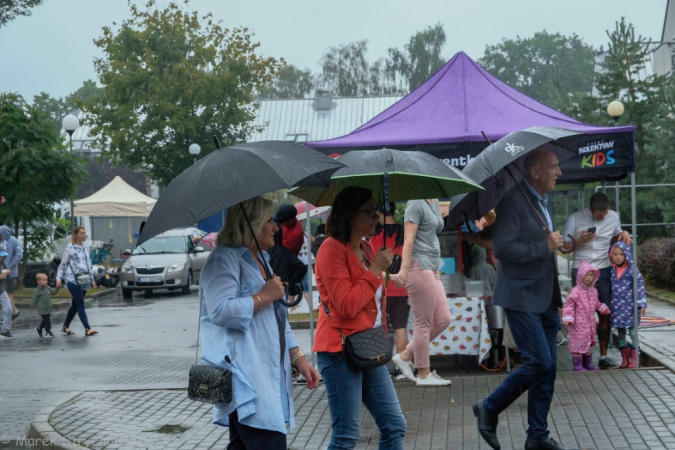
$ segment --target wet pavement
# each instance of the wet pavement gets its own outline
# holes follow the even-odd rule
[[[68,337],[59,331],[66,311],[60,310],[53,314],[55,339],[39,338],[33,328],[41,321],[25,309],[15,323],[14,340],[0,340],[0,448],[25,448],[30,441],[24,440],[32,421],[39,431],[52,430],[92,448],[225,448],[227,441],[227,429],[211,424],[211,406],[188,401],[184,390],[190,365],[195,362],[198,306],[196,292],[189,296],[160,291],[150,296],[135,295],[131,301],[115,296],[94,301],[87,309],[91,325],[101,334],[86,338],[77,317],[70,327],[77,335]],[[660,369],[582,373],[564,373],[571,369],[571,359],[565,345],[559,348],[560,371],[550,420],[552,434],[566,444],[591,449],[638,449],[675,448],[675,397],[675,377],[671,371]],[[478,449],[487,448],[478,437],[470,407],[473,402],[490,392],[503,378],[506,372],[492,373],[479,369],[470,357],[433,359],[432,364],[443,376],[452,377],[454,383],[448,388],[417,388],[408,382],[397,382],[396,387],[408,424],[405,449]],[[289,436],[290,448],[326,448],[330,434],[330,417],[323,387],[311,392],[298,384],[295,388],[297,427]],[[500,422],[499,435],[503,448],[522,448],[526,426],[526,400],[525,396],[507,410]],[[675,326],[644,332],[645,345],[656,342],[663,348],[675,348]],[[361,440],[356,448],[376,448],[378,432],[369,414],[363,413]],[[675,306],[655,304],[652,310],[675,317]],[[309,349],[309,330],[296,330],[302,348]],[[68,448],[61,444],[51,448]]]

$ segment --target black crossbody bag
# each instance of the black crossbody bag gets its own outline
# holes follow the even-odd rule
[[[200,330],[201,320],[198,321],[198,341],[195,364],[191,366],[189,373],[188,388],[188,397],[190,400],[213,404],[228,403],[232,402],[232,374],[230,370],[217,367],[200,364],[198,360],[200,336]],[[232,366],[235,355],[235,349],[237,334],[235,329],[235,335],[232,350],[232,361],[227,354],[223,359]],[[202,292],[200,288],[200,304],[199,313],[201,316],[201,311],[203,300]],[[241,280],[239,284],[241,287]]]

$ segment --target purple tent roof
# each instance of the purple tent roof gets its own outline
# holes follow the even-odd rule
[[[329,140],[312,142],[305,144],[313,148],[384,147],[461,142],[484,142],[481,130],[494,142],[512,132],[535,126],[552,126],[566,128],[593,134],[624,132],[634,132],[634,127],[599,127],[582,123],[534,100],[512,88],[491,75],[463,52],[459,52],[424,84],[371,120],[347,135]]]

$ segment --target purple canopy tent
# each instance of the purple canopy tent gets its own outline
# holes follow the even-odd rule
[[[540,103],[515,90],[488,73],[464,53],[459,52],[426,82],[408,95],[368,122],[347,135],[329,140],[310,142],[305,144],[327,154],[341,154],[353,149],[370,149],[387,148],[424,151],[433,154],[448,164],[462,168],[488,145],[481,132],[484,131],[493,142],[512,132],[535,126],[551,126],[571,129],[588,133],[581,141],[582,154],[565,162],[561,167],[564,174],[559,183],[574,183],[582,181],[615,181],[621,179],[634,170],[634,127],[599,127],[582,123]]]
[[[489,139],[494,142],[512,132],[535,126],[550,126],[570,129],[587,133],[579,144],[579,154],[563,162],[560,167],[563,174],[558,180],[559,184],[601,181],[618,181],[631,174],[632,234],[636,238],[634,126],[606,127],[589,125],[567,116],[532,99],[507,85],[488,73],[463,52],[459,52],[428,80],[411,93],[365,124],[345,136],[323,141],[309,142],[305,144],[331,156],[342,154],[354,149],[372,149],[387,148],[423,151],[434,155],[448,164],[462,168],[488,145],[481,132],[485,132]],[[639,349],[639,338],[637,332],[637,280],[634,272],[634,311],[636,335],[635,347]],[[637,260],[637,239],[633,240],[633,255]]]

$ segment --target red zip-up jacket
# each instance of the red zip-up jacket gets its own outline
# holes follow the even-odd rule
[[[316,260],[316,280],[321,299],[328,306],[332,320],[326,314],[321,305],[315,336],[313,352],[342,352],[342,337],[340,332],[347,336],[362,331],[373,328],[377,317],[376,292],[382,284],[382,280],[364,267],[352,250],[349,243],[343,243],[329,236],[320,248]],[[386,327],[386,299],[383,292],[382,299],[382,324]],[[372,258],[375,253],[369,243],[362,241],[362,249]]]

